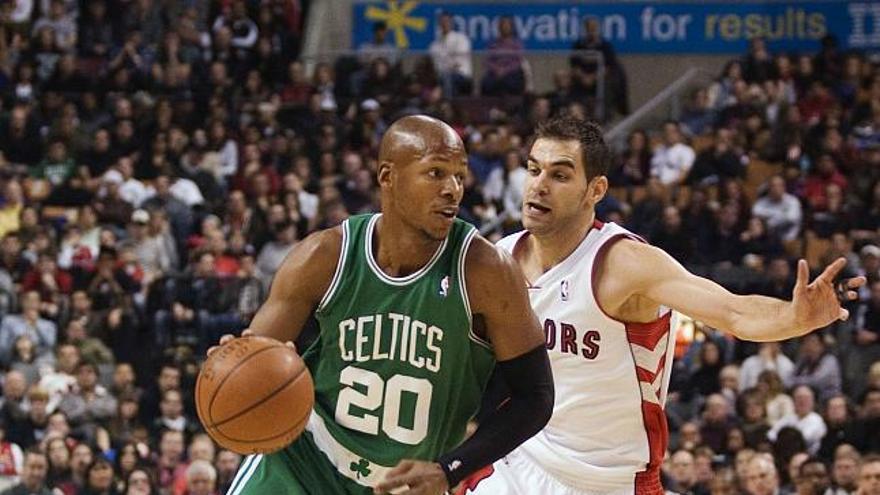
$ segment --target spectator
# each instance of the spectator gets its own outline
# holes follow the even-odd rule
[[[248,17],[245,2],[239,0],[231,3],[231,9],[217,17],[214,22],[212,28],[215,34],[224,29],[228,30],[231,35],[230,44],[240,52],[238,58],[243,58],[245,53],[253,49],[258,39],[259,34],[259,30],[255,22]]]
[[[136,467],[126,478],[124,495],[153,495],[159,493],[158,489],[152,479],[151,473],[146,468],[140,467]]]
[[[758,353],[747,358],[742,364],[739,385],[741,392],[754,387],[758,384],[758,378],[762,372],[769,370],[777,373],[782,381],[783,387],[788,387],[791,383],[792,376],[794,372],[794,365],[788,357],[781,352],[780,344],[776,342],[767,342],[760,344]]]
[[[471,43],[467,36],[454,30],[452,14],[443,11],[439,16],[438,21],[439,30],[436,39],[431,43],[429,50],[435,67],[441,78],[445,98],[450,98],[462,94],[469,94],[472,90],[473,80],[472,82],[473,73],[471,57]]]
[[[809,458],[801,464],[796,482],[798,493],[811,494],[825,494],[830,487],[830,480],[827,467],[822,461],[816,458]]]
[[[399,63],[400,55],[400,50],[388,37],[388,28],[385,22],[377,22],[373,24],[373,37],[371,41],[362,43],[357,49],[360,61],[363,65],[368,66],[375,60],[380,58],[386,60],[391,66],[395,66]]]
[[[681,263],[687,263],[694,259],[694,243],[690,236],[684,227],[681,216],[677,207],[669,205],[664,208],[661,222],[650,236],[651,243],[656,246],[665,251]]]
[[[24,198],[21,184],[16,180],[9,180],[6,184],[3,193],[3,205],[0,209],[0,237],[4,236],[9,232],[13,232],[19,230],[21,213],[24,207]]]
[[[40,294],[36,291],[29,291],[23,295],[21,303],[22,313],[4,316],[0,324],[0,362],[8,366],[12,359],[15,342],[21,335],[28,335],[35,344],[35,353],[40,358],[50,355],[57,338],[57,329],[55,323],[40,317],[39,311],[40,303]]]
[[[711,448],[715,451],[720,451],[724,450],[724,444],[730,430],[734,425],[731,416],[730,406],[727,400],[721,394],[712,394],[706,399],[705,408],[702,417],[702,423],[700,429],[700,435],[703,444]]]
[[[745,175],[744,158],[736,153],[733,148],[732,133],[729,129],[719,128],[714,133],[712,146],[699,153],[693,163],[693,167],[687,175],[686,182],[690,184],[709,183],[717,183],[727,179],[741,178]]]
[[[187,486],[186,495],[217,495],[216,487],[217,477],[216,469],[212,466],[210,462],[203,460],[196,460],[190,464],[186,471]]]
[[[27,451],[23,462],[21,481],[20,483],[3,491],[2,495],[51,495],[54,493],[49,488],[46,483],[48,468],[48,463],[46,455],[38,450],[34,449]]]
[[[47,407],[49,399],[49,393],[36,386],[32,386],[27,395],[28,405],[27,416],[23,418],[12,417],[8,421],[7,431],[9,440],[23,448],[28,449],[42,442],[46,435],[49,417]]]
[[[16,443],[7,438],[5,424],[0,423],[0,491],[6,490],[18,484],[20,480],[20,476],[23,472],[24,455],[21,447]]]
[[[184,432],[187,438],[191,437],[199,428],[198,424],[194,423],[184,415],[184,405],[180,391],[175,389],[171,389],[164,392],[160,404],[160,416],[153,421],[151,435],[153,438],[157,437],[161,431],[167,429]]]
[[[53,487],[70,486],[72,482],[72,476],[70,466],[71,456],[71,452],[65,437],[58,435],[47,438],[45,448],[48,462],[48,466],[46,478],[46,485]]]
[[[257,274],[263,286],[263,290],[268,290],[275,272],[287,255],[297,242],[298,234],[296,226],[288,220],[284,220],[273,226],[275,240],[264,245],[256,262]]]
[[[780,487],[778,474],[772,458],[767,454],[757,454],[750,459],[745,470],[744,484],[746,493],[750,495],[777,495]]]
[[[841,380],[840,367],[836,357],[827,351],[826,346],[819,333],[813,333],[804,336],[801,341],[800,356],[796,364],[795,372],[792,378],[792,385],[807,385],[818,393],[818,401],[822,402],[841,392]]]
[[[780,377],[775,371],[765,370],[759,374],[757,388],[766,398],[767,417],[769,424],[774,424],[783,418],[795,412],[794,403],[791,397],[786,394]]]
[[[75,388],[63,397],[58,407],[69,419],[72,425],[88,438],[94,438],[95,428],[106,424],[116,412],[117,404],[116,399],[102,386],[98,384],[97,367],[92,363],[84,361],[77,366],[77,383]]]
[[[632,186],[644,185],[650,175],[651,159],[651,153],[647,133],[643,130],[639,129],[632,132],[628,137],[626,150],[621,154],[618,166],[613,169],[609,176],[609,180],[612,186]]]
[[[485,96],[521,95],[525,89],[525,74],[523,70],[523,46],[517,35],[515,26],[512,17],[504,16],[499,19],[498,28],[498,38],[491,42],[487,48],[488,54],[485,60],[486,71],[481,84],[481,93]]]
[[[689,452],[685,450],[677,450],[671,457],[671,465],[669,471],[669,475],[673,484],[675,492],[684,495],[697,495],[708,494],[706,487],[698,485],[696,476],[694,456]]]
[[[138,262],[144,269],[144,277],[142,281],[147,284],[160,277],[172,268],[172,256],[176,256],[176,252],[169,251],[174,248],[160,235],[151,235],[150,230],[151,217],[149,213],[141,208],[133,212],[128,228],[132,246]]]
[[[102,457],[98,456],[88,466],[86,470],[86,482],[84,488],[80,493],[84,495],[117,495],[114,484],[114,472],[112,464]]]
[[[880,492],[880,458],[876,455],[872,455],[863,459],[862,463],[859,469],[858,482],[858,489],[856,493],[860,495],[874,495]]]
[[[238,454],[229,450],[223,449],[218,452],[216,457],[215,466],[217,473],[217,486],[221,493],[227,493],[233,482],[238,468],[241,463],[241,456]]]
[[[773,78],[776,74],[776,65],[767,48],[765,39],[758,37],[751,39],[749,45],[749,51],[744,63],[744,79],[750,83],[761,83]]]
[[[49,394],[49,401],[47,405],[47,409],[50,413],[54,411],[65,393],[66,393],[74,387],[76,382],[75,373],[80,361],[81,355],[78,347],[69,343],[64,343],[56,346],[55,357],[55,367],[53,371],[49,372],[42,376],[39,382],[39,386]]]
[[[685,181],[695,161],[695,154],[693,149],[684,142],[678,122],[668,120],[664,125],[663,143],[655,148],[651,161],[651,175],[658,178],[663,185],[667,186],[680,184]]]
[[[805,385],[800,385],[795,387],[793,394],[794,398],[795,410],[794,414],[789,414],[774,423],[768,435],[768,439],[775,442],[781,429],[791,426],[796,427],[803,436],[810,454],[814,455],[818,452],[821,440],[827,430],[825,423],[821,416],[815,412],[815,397],[811,388]]]
[[[853,493],[857,492],[858,484],[858,475],[860,460],[857,454],[846,454],[835,456],[832,467],[831,475],[831,487],[830,492],[834,495],[839,495]]]
[[[52,0],[49,4],[49,9],[45,16],[39,18],[33,26],[33,33],[38,33],[48,28],[53,35],[56,46],[62,51],[66,51],[75,47],[77,39],[77,28],[72,15],[66,11],[66,7],[63,0]]]
[[[605,69],[605,84],[608,89],[608,100],[614,110],[621,115],[629,114],[628,93],[626,74],[617,59],[613,45],[602,37],[601,28],[598,17],[586,16],[583,21],[583,36],[571,46],[573,50],[591,50],[600,52]],[[576,83],[576,92],[583,93],[596,86],[597,63],[595,59],[589,58],[583,54],[579,53],[571,56],[570,63]]]
[[[158,455],[156,466],[159,473],[159,482],[160,490],[170,490],[176,479],[185,477],[186,465],[183,461],[183,455],[185,451],[184,435],[182,431],[172,430],[163,430],[160,435]]]
[[[795,239],[800,231],[802,218],[801,205],[796,197],[786,192],[784,179],[780,176],[775,176],[770,179],[767,195],[757,200],[753,206],[752,213],[766,222],[771,233],[779,235],[782,240],[789,241]]]
[[[827,431],[821,442],[820,449],[818,453],[818,457],[824,460],[832,460],[834,457],[834,453],[838,446],[846,442],[849,431],[849,426],[852,420],[850,416],[849,407],[845,396],[839,395],[829,398],[825,406],[824,419],[827,427]]]

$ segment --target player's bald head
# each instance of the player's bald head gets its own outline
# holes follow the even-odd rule
[[[460,137],[448,124],[435,118],[423,115],[401,117],[388,128],[381,141],[379,156],[380,163],[389,162],[398,165],[404,165],[428,155],[441,155],[453,160],[459,154],[462,158],[465,154],[464,146]]]

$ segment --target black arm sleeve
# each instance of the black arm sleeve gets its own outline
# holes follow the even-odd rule
[[[554,403],[554,389],[552,373],[544,344],[513,359],[497,362],[495,375],[505,382],[510,391],[510,397],[495,409],[486,414],[474,434],[457,448],[439,457],[437,461],[445,472],[450,487],[454,487],[468,475],[502,457],[539,431],[550,419]]]

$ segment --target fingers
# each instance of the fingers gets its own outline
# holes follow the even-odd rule
[[[399,476],[409,471],[413,467],[414,463],[412,460],[402,460],[393,468],[387,473],[386,478],[389,478]]]
[[[838,319],[842,321],[847,321],[849,317],[849,311],[845,309],[841,308],[839,314]]]
[[[209,356],[218,349],[229,342],[236,338],[236,336],[232,334],[224,334],[220,339],[218,345],[212,346],[207,350],[206,355]],[[249,329],[246,329],[242,332],[241,337],[246,337],[255,335],[253,331]]]
[[[857,276],[859,277],[854,277],[847,280],[847,287],[851,289],[856,289],[865,285],[867,281],[866,277],[862,276]]]
[[[797,275],[795,287],[795,291],[805,289],[809,281],[809,268],[807,262],[803,259],[799,259],[797,267]]]
[[[374,487],[374,493],[378,494],[387,493],[396,488],[406,485],[409,477],[408,472],[412,469],[414,462],[410,460],[403,460],[386,474],[385,479],[383,480]]]
[[[829,283],[832,283],[837,276],[846,264],[846,258],[841,257],[836,260],[828,266],[825,269],[821,275],[817,278]]]

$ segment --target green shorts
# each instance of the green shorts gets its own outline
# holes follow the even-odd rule
[[[247,456],[240,467],[226,495],[372,495],[372,489],[361,485],[341,475],[329,461],[324,453],[317,448],[310,432],[306,431],[299,438],[286,448],[272,454]]]

